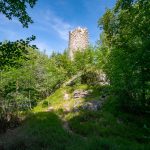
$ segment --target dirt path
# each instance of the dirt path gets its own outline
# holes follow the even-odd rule
[[[62,125],[64,129],[68,132],[72,134],[77,134],[72,131],[74,130],[71,130],[70,126],[69,128],[69,124],[68,121],[64,120],[62,120]]]

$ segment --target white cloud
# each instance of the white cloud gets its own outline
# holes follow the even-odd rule
[[[41,29],[46,30],[49,32],[49,28],[51,28],[58,34],[60,38],[66,41],[68,40],[68,32],[73,29],[73,26],[66,22],[61,18],[57,16],[52,12],[48,10],[44,11],[46,12],[42,12],[41,17],[42,19],[37,23],[39,23],[43,26],[41,28],[40,26],[37,28]]]
[[[61,18],[55,15],[54,12],[53,12],[49,10],[45,10],[45,11],[40,12],[37,14],[35,14],[35,18],[33,19],[35,22],[36,23],[37,21],[36,27],[34,23],[33,25],[33,29],[35,29],[42,30],[46,32],[50,32],[51,29],[55,31],[58,36],[62,39],[66,41],[68,40],[68,32],[73,29],[73,26],[68,23]],[[15,25],[19,26],[22,24],[15,18],[14,18],[11,20],[7,19],[4,15],[0,14],[0,21],[1,19],[0,24],[1,26],[10,25]],[[42,19],[39,19],[40,18]]]
[[[51,54],[53,50],[61,51],[62,48],[63,50],[66,46],[66,41],[68,41],[69,37],[69,31],[73,29],[74,27],[63,19],[64,18],[59,17],[53,12],[49,10],[43,10],[32,14],[32,16],[31,16],[34,21],[34,23],[30,26],[28,30],[23,29],[20,22],[17,19],[13,18],[13,20],[8,20],[4,15],[0,14],[0,36],[0,40],[4,40],[7,39],[12,41],[17,39],[24,38],[28,37],[33,34],[37,36],[36,33],[40,36],[41,33],[41,35],[40,39],[32,43],[38,46],[37,47],[41,50],[46,50],[46,52],[49,56]],[[43,42],[45,41],[43,40],[48,41],[48,39],[44,39],[42,38],[48,36],[52,34],[53,34],[53,31],[55,35],[53,35],[56,40],[56,37],[60,38],[60,39],[58,39],[59,42],[62,38],[61,44],[57,43],[57,40],[55,42],[50,45],[50,43],[48,42]],[[51,36],[49,40],[54,37]],[[50,46],[53,45],[54,49]]]

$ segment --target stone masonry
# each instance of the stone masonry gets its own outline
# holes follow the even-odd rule
[[[89,44],[88,39],[88,32],[87,28],[83,28],[79,27],[74,30],[69,32],[69,57],[72,61],[73,60],[74,54],[75,52],[79,50],[82,51],[87,48]]]

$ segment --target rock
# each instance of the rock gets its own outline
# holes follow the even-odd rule
[[[76,101],[73,107],[76,108],[74,107],[79,107],[79,106],[81,103],[81,101]]]
[[[68,100],[69,98],[69,94],[65,93],[64,96],[64,100]]]
[[[68,106],[70,105],[66,103],[65,105],[64,103],[64,112],[70,112],[71,110],[70,106]]]
[[[73,112],[79,112],[80,110],[80,108],[78,107],[74,107],[73,110]]]
[[[101,109],[102,105],[103,105],[103,101],[97,100],[90,100],[92,101],[84,102],[76,101],[78,102],[74,104],[73,108],[73,112],[79,112],[81,110],[95,111],[99,111],[97,110]]]
[[[48,107],[47,111],[53,111],[55,109],[51,106],[49,107]]]
[[[82,102],[80,101],[76,101],[76,102],[73,107],[73,111],[75,112],[79,112],[80,111],[80,107],[78,106],[80,106]]]
[[[92,100],[94,101],[87,102],[81,106],[83,110],[96,111],[100,109],[101,107],[101,102],[96,100]]]
[[[75,90],[73,94],[73,96],[75,99],[78,98],[83,98],[89,96],[91,92],[91,90]]]

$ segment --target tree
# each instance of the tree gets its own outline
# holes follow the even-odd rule
[[[27,54],[26,47],[30,47],[29,42],[35,39],[35,36],[30,37],[32,38],[28,38],[25,40],[18,40],[14,42],[7,41],[3,42],[0,42],[0,53],[1,61],[0,70],[4,69],[5,68],[13,67],[19,65],[19,61],[23,60],[21,59],[26,59],[25,56],[26,52]],[[36,3],[37,0],[16,0],[18,1],[10,0],[1,0],[0,3],[0,13],[4,14],[7,18],[11,20],[13,16],[14,17],[17,17],[24,27],[28,27],[28,24],[33,22],[30,16],[28,15],[27,10],[28,4],[32,9]]]
[[[105,46],[107,45],[109,53],[108,52],[107,62],[105,66],[105,69],[108,76],[111,84],[114,90],[122,101],[123,106],[125,106],[131,110],[138,110],[137,107],[142,109],[142,111],[146,111],[150,105],[150,74],[150,48],[149,50],[150,44],[150,26],[149,28],[150,20],[150,0],[118,0],[115,7],[111,10],[107,10],[103,17],[99,22],[99,26],[103,28],[103,33],[105,38],[104,42]]]
[[[35,36],[31,36],[33,37],[28,38],[25,40],[18,40],[14,42],[6,41],[4,42],[0,42],[0,56],[1,60],[0,69],[1,71],[5,69],[7,69],[11,67],[16,67],[14,68],[21,66],[22,61],[28,59],[27,57],[28,51],[27,49],[31,47],[32,48],[36,48],[36,46],[32,45],[30,45],[30,42],[35,39]]]
[[[19,121],[18,120],[14,120],[14,116],[17,119],[18,117],[17,113],[21,110],[31,109],[32,105],[31,103],[35,102],[37,97],[35,93],[36,93],[34,81],[35,81],[33,72],[31,68],[33,64],[28,64],[31,63],[30,56],[30,50],[35,50],[36,46],[30,45],[30,42],[35,39],[35,35],[31,37],[24,40],[18,40],[14,42],[7,41],[3,42],[0,42],[0,57],[1,61],[0,66],[0,83],[1,81],[0,88],[0,132],[8,127],[10,122],[12,121],[17,123]],[[7,18],[11,20],[13,17],[17,17],[24,27],[28,27],[28,24],[33,22],[31,18],[28,14],[27,12],[27,8],[29,5],[32,9],[33,8],[37,0],[0,0],[0,13],[4,14]],[[30,107],[26,106],[30,103]],[[10,120],[7,120],[9,116]]]
[[[37,0],[1,0],[0,3],[0,13],[4,14],[10,21],[13,17],[14,17],[18,18],[21,23],[23,26],[24,27],[28,27],[29,22],[30,23],[33,23],[33,21],[29,15],[28,15],[27,11],[27,7],[30,6],[32,9],[35,5]]]

